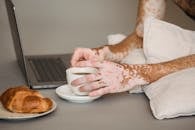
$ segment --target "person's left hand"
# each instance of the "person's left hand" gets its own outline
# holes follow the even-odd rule
[[[112,93],[123,92],[129,90],[135,86],[137,85],[137,79],[135,82],[136,74],[137,74],[136,70],[132,70],[132,68],[128,65],[124,64],[120,64],[112,62],[106,61],[101,62],[91,61],[83,61],[79,63],[79,66],[88,66],[97,68],[98,72],[95,74],[90,74],[75,80],[70,83],[74,86],[75,86],[87,83],[87,84],[81,87],[80,90],[81,91],[86,91],[90,92],[89,95],[90,96],[98,96],[103,95],[108,93]]]

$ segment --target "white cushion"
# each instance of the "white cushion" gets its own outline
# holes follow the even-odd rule
[[[113,45],[117,44],[126,38],[128,36],[121,34],[111,34],[107,36],[108,43],[109,45]]]
[[[150,105],[154,116],[158,119],[171,118],[180,116],[184,116],[191,115],[195,114],[195,68],[189,69],[181,71],[168,75],[149,85],[144,88],[144,92],[148,97],[150,101]],[[157,63],[175,59],[179,57],[184,56],[195,53],[195,31],[186,30],[179,27],[175,25],[159,20],[152,18],[148,18],[144,24],[144,51],[146,58],[146,63]]]
[[[144,26],[144,45],[143,43],[144,48],[144,52],[147,59],[146,60],[147,63],[156,63],[174,59],[180,57],[195,53],[195,31],[186,30],[182,28],[172,24],[150,17],[145,21]]]
[[[144,90],[146,94],[150,100],[150,104],[153,114],[157,119],[172,118],[180,116],[184,116],[193,115],[195,114],[195,68],[189,68],[191,69],[187,69],[173,73],[164,77],[153,83],[144,88]]]

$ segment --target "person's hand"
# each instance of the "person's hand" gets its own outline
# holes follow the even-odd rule
[[[75,80],[70,83],[74,86],[85,84],[85,85],[80,88],[80,91],[86,91],[90,92],[89,95],[90,96],[98,96],[103,95],[108,93],[112,93],[123,92],[131,89],[132,88],[137,85],[144,84],[147,82],[143,80],[142,79],[134,67],[130,67],[129,65],[124,64],[120,64],[112,62],[106,61],[101,62],[91,61],[81,61],[83,62],[79,62],[79,66],[88,66],[97,68],[98,72],[94,74],[90,74]]]
[[[86,60],[93,61],[98,61],[103,60],[103,52],[101,53],[95,49],[85,48],[76,48],[72,56],[71,63],[72,66],[79,66],[79,62],[84,61],[88,61]]]

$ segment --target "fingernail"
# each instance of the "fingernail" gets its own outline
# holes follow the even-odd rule
[[[84,92],[85,90],[83,86],[79,88],[79,91]]]

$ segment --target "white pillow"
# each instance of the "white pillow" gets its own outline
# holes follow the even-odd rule
[[[184,116],[195,115],[195,68],[189,68],[191,69],[187,69],[173,73],[164,77],[153,83],[144,88],[144,90],[146,94],[150,100],[150,104],[153,114],[157,119],[172,118],[180,116]]]
[[[144,25],[144,42],[143,47],[146,58],[146,62],[149,63],[156,63],[174,59],[180,57],[195,53],[195,31],[186,30],[179,27],[170,23],[149,17],[145,22]]]
[[[157,119],[171,118],[180,116],[184,116],[191,115],[195,114],[195,69],[186,70],[168,75],[166,77],[162,78],[155,82],[145,87],[144,91],[150,100],[150,104],[152,111],[154,115]],[[179,27],[175,25],[159,20],[152,18],[148,18],[144,24],[144,51],[146,58],[146,63],[156,63],[170,60],[175,59],[179,57],[195,53],[195,31],[186,30]]]

